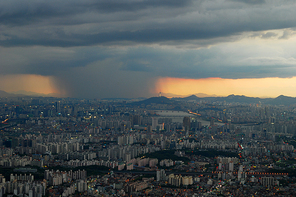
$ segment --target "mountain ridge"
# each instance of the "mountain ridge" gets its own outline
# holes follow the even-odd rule
[[[168,98],[164,96],[156,97],[151,97],[146,99],[142,98],[143,100],[133,102],[129,103],[135,105],[140,105],[145,104],[143,105],[160,104],[175,104],[179,101],[193,101],[208,100],[213,102],[217,101],[221,102],[225,101],[226,102],[233,102],[251,104],[257,103],[261,102],[262,104],[273,105],[291,105],[296,104],[296,97],[292,97],[283,95],[280,95],[275,98],[268,98],[250,97],[243,95],[236,95],[232,94],[225,97],[215,95],[214,97],[208,96],[210,97],[198,97],[198,96],[194,94],[186,97],[178,97]],[[7,91],[0,90],[0,97],[59,97],[58,95],[54,94],[43,94],[32,92],[22,91],[18,91],[11,93],[5,92]],[[199,95],[203,95],[201,96],[207,95],[205,94],[199,93]],[[19,93],[24,93],[22,94]]]
[[[252,97],[248,97],[244,95],[236,95],[232,94],[225,97],[197,97],[196,95],[192,95],[187,97],[181,98],[173,98],[169,99],[169,98],[163,96],[159,97],[152,97],[139,102],[134,102],[134,104],[138,103],[139,104],[149,104],[153,103],[160,104],[172,104],[173,102],[180,101],[193,101],[208,100],[213,102],[217,101],[222,102],[232,102],[250,104],[255,104],[260,102],[260,103],[268,105],[291,105],[296,104],[296,97],[292,97],[281,95],[275,98],[266,98]],[[161,98],[162,99],[157,99],[157,98]]]
[[[8,92],[1,90],[0,91],[0,97],[12,97],[10,98],[19,97],[59,97],[59,95],[55,93],[46,94],[33,92],[29,91],[23,91],[23,90],[12,92]]]

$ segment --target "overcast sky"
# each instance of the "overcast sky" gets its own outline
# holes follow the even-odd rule
[[[259,78],[280,78],[287,79],[296,76],[296,1],[260,0],[156,0],[74,0],[69,1],[51,0],[30,0],[26,1],[10,0],[0,2],[0,69],[1,81],[0,89],[7,91],[26,90],[34,91],[34,85],[28,83],[28,87],[19,87],[17,80],[18,76],[22,76],[22,85],[25,77],[29,78],[35,76],[36,82],[46,81],[45,93],[54,92],[61,93],[65,96],[95,98],[118,97],[147,97],[155,95],[157,91],[167,91],[158,87],[159,79],[193,79],[216,78],[230,79]],[[208,93],[195,91],[191,93]],[[50,80],[51,88],[47,87]]]

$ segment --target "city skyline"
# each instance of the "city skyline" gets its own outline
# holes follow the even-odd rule
[[[236,0],[212,1],[172,0],[148,1],[144,0],[110,1],[103,0],[97,1],[89,0],[82,2],[76,0],[69,2],[32,0],[20,3],[15,0],[1,3],[0,18],[1,31],[0,36],[0,90],[8,92],[28,91],[65,97],[88,98],[131,98],[156,96],[159,92],[184,96],[199,93],[223,96],[231,94],[259,97],[275,97],[282,95],[296,97],[295,89],[296,63],[295,45],[296,39],[296,15],[294,11],[296,7],[294,1],[268,1]]]

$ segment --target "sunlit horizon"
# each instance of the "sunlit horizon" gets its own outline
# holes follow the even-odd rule
[[[251,97],[270,98],[274,98],[283,95],[292,97],[296,97],[296,91],[295,93],[296,83],[296,77],[288,78],[252,78],[234,79],[212,78],[196,79],[192,79],[172,78],[169,77],[165,78],[161,78],[156,82],[156,86],[154,90],[155,94],[161,92],[169,97],[179,96],[184,97],[191,95],[202,94],[218,96],[238,95],[242,95]]]
[[[21,91],[31,92],[43,94],[59,94],[59,91],[55,87],[53,78],[49,76],[36,75],[30,74],[23,74],[19,75],[11,75],[1,76],[0,79],[0,90],[10,93]]]
[[[296,77],[288,78],[251,78],[235,79],[213,78],[191,79],[164,77],[156,80],[155,85],[151,92],[151,96],[157,96],[161,91],[162,95],[170,98],[173,97],[184,97],[192,95],[196,95],[199,97],[204,97],[211,96],[215,97],[233,95],[242,95],[251,97],[268,98],[275,98],[281,95],[292,97],[296,97]],[[45,94],[54,94],[59,95],[61,94],[58,87],[57,88],[53,77],[49,76],[33,75],[9,75],[0,77],[0,89],[9,93],[20,91],[24,91]]]

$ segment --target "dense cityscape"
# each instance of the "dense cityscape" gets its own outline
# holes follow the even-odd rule
[[[0,188],[0,196],[140,196],[286,196],[295,194],[296,176],[295,172],[296,160],[295,146],[296,118],[296,105],[273,105],[258,103],[247,103],[238,101],[228,102],[226,97],[221,101],[195,97],[185,100],[181,98],[168,98],[161,96],[147,99],[121,99],[97,100],[44,97],[25,97],[1,98],[0,103],[1,136],[0,163],[1,169]]]
[[[67,1],[53,0],[1,0],[0,5],[0,197],[29,197],[124,196],[128,197],[143,196],[186,196],[190,197],[219,196],[231,197],[296,196],[296,11],[296,2],[289,0],[74,0]]]

